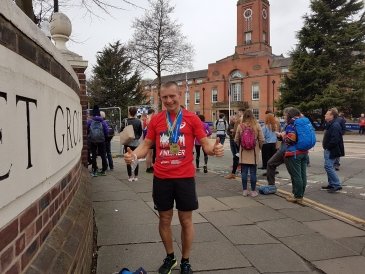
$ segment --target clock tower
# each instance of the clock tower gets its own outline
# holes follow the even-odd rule
[[[272,53],[270,43],[270,5],[268,0],[238,0],[237,5],[237,38],[236,53],[240,54],[255,53],[261,55],[266,53],[270,54]]]

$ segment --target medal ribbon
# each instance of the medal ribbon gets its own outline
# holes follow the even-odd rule
[[[172,122],[169,114],[166,110],[166,119],[168,130],[168,134],[170,143],[172,143],[176,144],[178,140],[178,138],[180,134],[180,127],[182,120],[182,113],[181,109],[180,109],[173,123]]]

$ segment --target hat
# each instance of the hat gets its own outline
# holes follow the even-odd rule
[[[96,116],[100,116],[100,111],[98,105],[94,105],[93,110],[92,112],[94,117]]]

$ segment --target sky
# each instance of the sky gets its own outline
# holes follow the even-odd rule
[[[237,0],[170,0],[175,9],[173,16],[182,26],[182,31],[195,50],[193,65],[194,70],[207,69],[209,64],[233,54],[236,43],[237,7]],[[71,39],[67,44],[68,49],[80,55],[90,63],[86,72],[88,79],[92,73],[92,68],[96,63],[96,54],[109,44],[119,40],[126,44],[133,34],[132,23],[135,18],[142,17],[144,13],[143,9],[134,7],[117,0],[110,0],[110,3],[119,3],[125,10],[111,10],[109,16],[96,8],[92,10],[97,16],[92,16],[79,7],[64,8],[60,7],[60,12],[64,13],[70,18],[72,25]],[[274,54],[288,56],[289,51],[294,48],[297,40],[295,35],[303,26],[303,15],[309,12],[310,0],[270,0],[271,19],[271,45]],[[148,8],[148,0],[132,0],[134,4],[144,8]],[[142,73],[145,78],[154,78],[152,73],[146,71]]]

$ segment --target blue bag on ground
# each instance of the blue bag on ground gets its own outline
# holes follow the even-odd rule
[[[129,269],[125,268],[124,268],[118,273],[121,274],[147,274],[147,273],[141,266],[140,268],[133,272],[129,271]]]
[[[259,186],[258,190],[260,194],[266,195],[271,194],[272,194],[276,193],[277,189],[278,188],[274,185],[262,185],[264,186]]]
[[[315,131],[311,123],[308,118],[304,117],[300,117],[294,121],[294,125],[296,130],[297,136],[297,142],[295,146],[297,150],[305,151],[310,149],[314,147],[316,143],[316,138]]]

